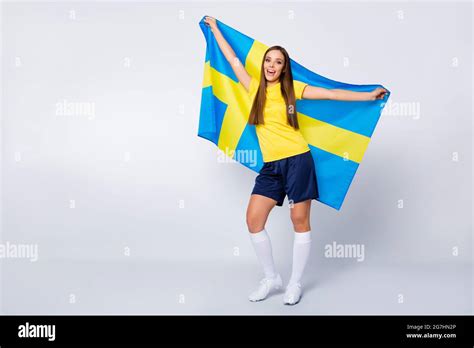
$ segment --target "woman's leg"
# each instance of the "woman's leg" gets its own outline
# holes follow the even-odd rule
[[[301,284],[300,282],[310,253],[311,245],[311,237],[310,216],[311,200],[307,200],[302,202],[294,204],[291,208],[290,216],[294,227],[293,261],[291,278],[290,278],[284,298],[284,303],[289,304],[294,304],[298,302],[301,296]]]
[[[276,205],[277,201],[268,197],[262,195],[256,194],[251,194],[249,202],[247,209],[246,218],[248,229],[250,233],[256,233],[262,231],[264,227],[270,212]]]
[[[308,199],[308,200],[298,203],[293,204],[290,208],[290,217],[292,221],[294,229],[296,233],[306,232],[311,230],[310,223],[310,211],[312,199]]]
[[[280,275],[276,272],[273,259],[271,242],[268,234],[265,228],[265,224],[269,214],[278,201],[258,194],[251,194],[250,200],[247,210],[247,224],[250,234],[250,238],[254,247],[257,257],[264,270],[265,278],[261,280],[259,287],[249,295],[249,300],[254,301],[259,301],[265,299],[271,289],[279,289],[282,285],[282,281]]]

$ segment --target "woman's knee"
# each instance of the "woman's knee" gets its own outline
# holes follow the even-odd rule
[[[291,213],[291,218],[295,231],[302,231],[310,229],[309,217],[307,214],[299,213]]]
[[[270,198],[260,195],[256,194],[252,194],[250,197],[249,204],[247,208],[246,219],[247,224],[249,232],[254,233],[260,232],[264,229],[268,216],[270,212],[275,205],[276,201]]]
[[[248,229],[250,233],[255,233],[259,232],[264,229],[265,220],[258,216],[258,215],[250,213],[247,213],[247,216],[246,221]]]

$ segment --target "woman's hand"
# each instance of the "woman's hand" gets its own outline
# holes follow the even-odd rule
[[[384,98],[386,93],[388,93],[388,91],[386,89],[379,87],[377,88],[371,92],[370,91],[370,96],[371,100],[383,99]]]
[[[222,53],[233,70],[239,81],[244,87],[248,90],[251,79],[251,77],[246,70],[244,65],[240,61],[235,52],[229,43],[222,34],[217,24],[217,20],[215,18],[208,16],[204,16],[203,22],[208,26],[209,26],[218,45]]]
[[[212,17],[208,16],[206,16],[204,20],[205,24],[206,24],[210,27],[212,31],[217,27],[216,19]]]

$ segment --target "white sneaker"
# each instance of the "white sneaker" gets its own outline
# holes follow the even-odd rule
[[[300,283],[295,283],[293,284],[289,284],[286,288],[286,290],[284,296],[284,304],[292,305],[297,304],[300,300],[302,292]]]
[[[263,278],[260,282],[259,288],[252,292],[249,296],[249,300],[253,302],[258,301],[265,299],[270,292],[272,290],[276,290],[281,288],[282,286],[282,280],[280,274],[278,274],[273,278]]]

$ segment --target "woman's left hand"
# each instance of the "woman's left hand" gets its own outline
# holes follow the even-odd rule
[[[379,87],[377,88],[371,92],[370,91],[371,100],[383,99],[384,98],[386,93],[388,93],[388,91],[386,89]]]

